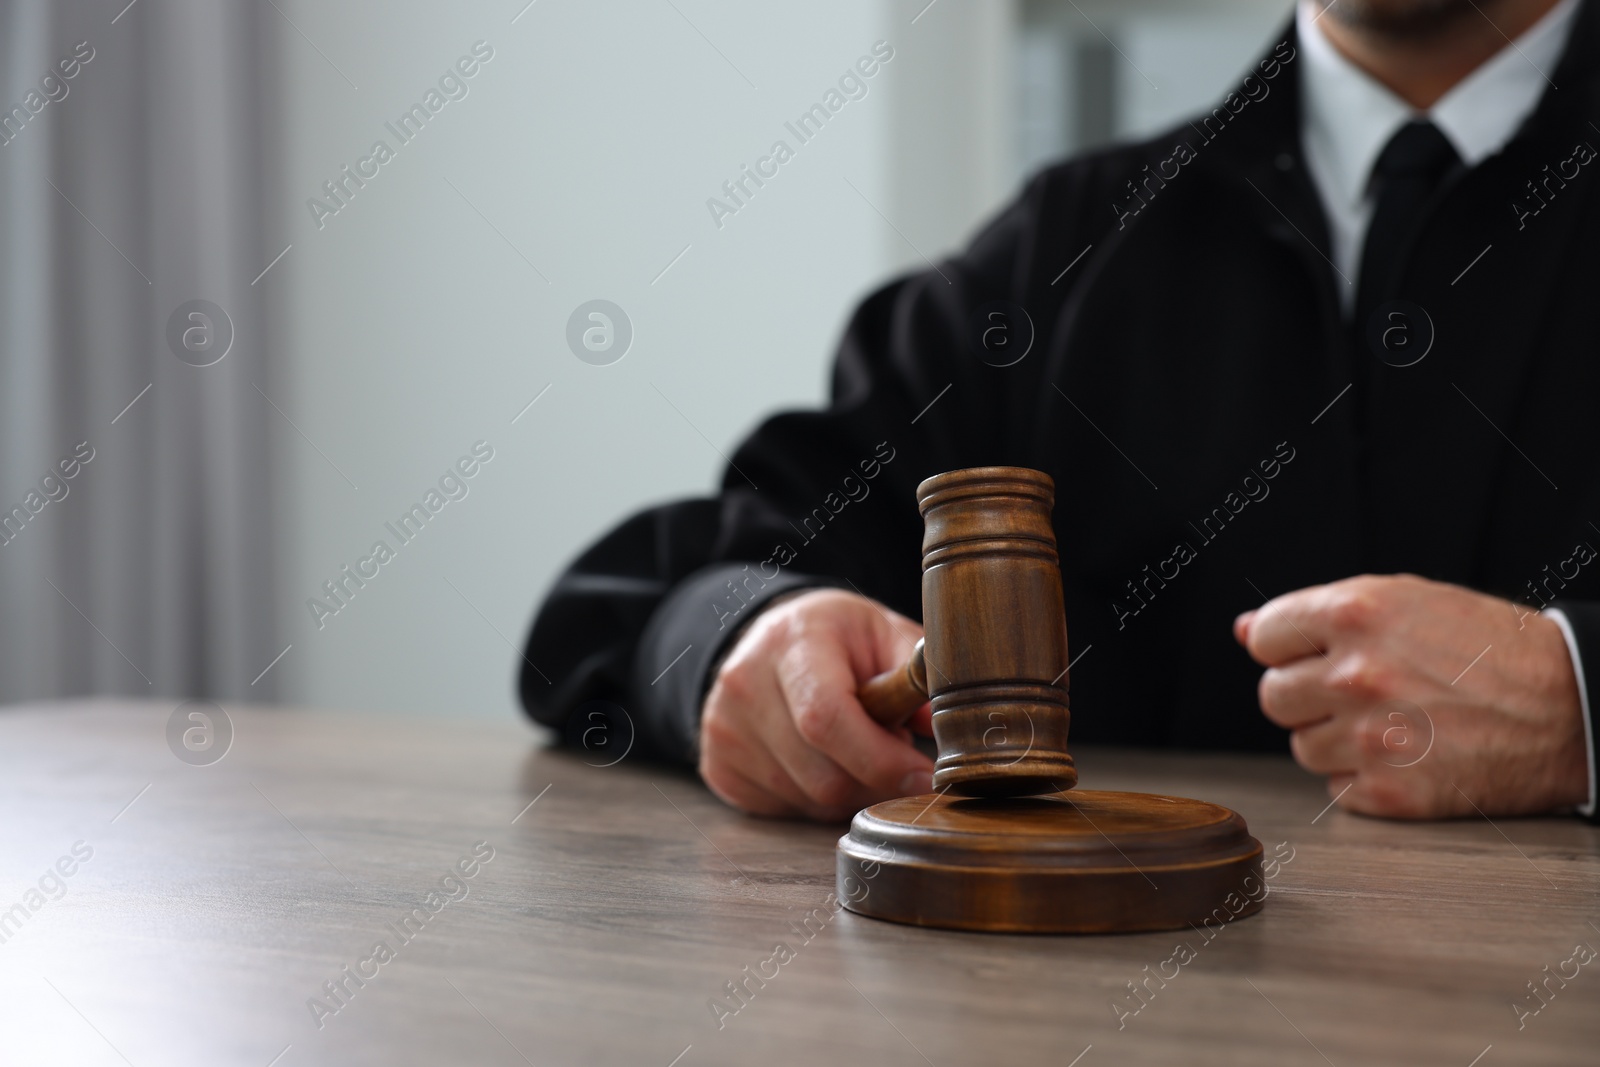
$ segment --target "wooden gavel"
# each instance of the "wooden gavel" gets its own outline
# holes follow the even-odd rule
[[[1051,522],[1054,482],[1041,472],[1016,467],[985,467],[940,474],[921,483],[916,494],[924,520],[923,595],[925,638],[907,665],[872,678],[858,690],[861,702],[879,722],[897,726],[929,700],[938,752],[933,779],[938,795],[888,799],[857,812],[836,850],[836,896],[856,913],[917,926],[1016,933],[1096,933],[1193,928],[1249,915],[1263,906],[1262,848],[1238,813],[1218,804],[1172,796],[1074,789],[1078,775],[1068,750],[1068,649],[1057,545]]]
[[[924,522],[922,594],[925,634],[906,665],[869,679],[857,694],[866,710],[881,723],[902,723],[929,701],[938,753],[932,785],[940,792],[986,797],[1024,796],[1070,789],[1078,777],[1066,744],[1069,725],[1068,646],[1056,540],[1051,520],[1055,486],[1048,475],[1026,468],[993,466],[954,471],[923,480],[916,493]]]

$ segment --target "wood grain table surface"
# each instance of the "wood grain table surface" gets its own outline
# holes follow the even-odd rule
[[[660,1067],[712,1064],[1221,1064],[1575,1065],[1600,1063],[1600,965],[1578,947],[1600,948],[1600,829],[1564,818],[1401,824],[1330,811],[1324,786],[1283,758],[1077,750],[1083,786],[1187,795],[1236,808],[1279,864],[1263,913],[1216,930],[1092,937],[1000,936],[921,930],[832,910],[836,828],[749,819],[721,806],[691,776],[627,759],[607,768],[555,750],[524,724],[228,706],[233,736],[225,757],[203,766],[181,762],[168,740],[172,703],[97,700],[0,708],[0,1063],[96,1065],[615,1064]]]

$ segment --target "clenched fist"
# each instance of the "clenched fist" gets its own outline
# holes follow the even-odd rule
[[[912,745],[912,729],[930,734],[926,704],[909,723],[881,724],[870,717],[855,697],[858,686],[872,676],[903,664],[923,631],[919,625],[860,595],[820,589],[773,604],[753,621],[721,664],[705,701],[701,722],[699,771],[707,786],[728,804],[758,815],[807,817],[827,821],[845,820],[860,808],[889,798],[931,791],[932,762]]]
[[[1267,669],[1258,685],[1261,709],[1273,721],[1293,731],[1291,749],[1304,768],[1329,776],[1329,792],[1347,810],[1397,818],[1428,819],[1483,813],[1492,816],[1542,813],[1585,802],[1589,794],[1586,738],[1574,669],[1561,630],[1553,620],[1460,587],[1404,575],[1356,577],[1283,595],[1235,620],[1235,637]]]

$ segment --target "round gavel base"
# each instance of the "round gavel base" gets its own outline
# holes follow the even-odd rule
[[[906,924],[976,931],[1032,933],[1099,933],[1162,930],[1231,920],[1260,910],[1262,848],[1239,815],[1225,807],[1191,799],[1136,793],[1073,790],[1046,796],[998,799],[926,795],[888,801],[859,811],[837,849],[837,895],[846,907],[861,914]]]

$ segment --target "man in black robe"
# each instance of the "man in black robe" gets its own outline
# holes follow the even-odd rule
[[[1074,742],[1291,751],[1347,810],[1409,818],[1595,809],[1593,701],[1600,698],[1600,359],[1600,164],[1600,8],[1584,0],[1303,0],[1293,24],[1216,108],[1146,143],[1112,148],[1047,169],[961,255],[874,292],[852,317],[836,359],[829,407],[771,417],[734,453],[719,496],[656,507],[626,521],[583,554],[559,580],[532,626],[520,691],[532,716],[579,739],[595,727],[627,733],[637,754],[695,763],[712,791],[751,813],[837,818],[887,796],[926,791],[931,764],[906,727],[873,722],[852,696],[859,682],[902,661],[919,632],[919,480],[940,471],[994,464],[1029,466],[1053,475],[1069,633]]]

